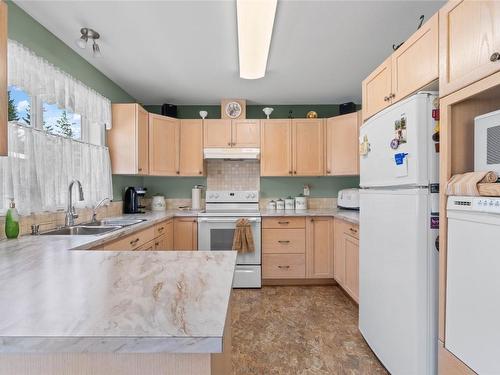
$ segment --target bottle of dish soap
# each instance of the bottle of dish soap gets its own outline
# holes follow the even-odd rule
[[[10,198],[9,208],[6,215],[5,224],[5,231],[6,237],[10,239],[14,239],[18,237],[19,233],[19,215],[17,210],[15,206],[14,198]]]

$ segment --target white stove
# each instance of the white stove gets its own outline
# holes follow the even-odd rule
[[[261,219],[259,209],[259,191],[206,191],[206,207],[205,212],[198,214],[198,249],[208,251],[231,251],[236,223],[240,218],[247,218],[251,224],[255,248],[254,253],[240,253],[237,257],[237,263],[232,287],[239,288],[261,288]]]

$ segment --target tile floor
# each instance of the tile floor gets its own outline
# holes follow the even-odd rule
[[[271,375],[354,374],[388,374],[366,344],[357,328],[358,307],[342,291],[338,286],[306,287],[264,287],[259,290],[234,290],[232,308],[232,327],[233,365],[234,375]]]

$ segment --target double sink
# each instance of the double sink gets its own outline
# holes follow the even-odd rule
[[[42,233],[42,235],[99,235],[103,234],[120,229],[124,227],[129,226],[140,223],[146,221],[146,219],[105,219],[103,220],[69,227],[65,227],[58,229]]]

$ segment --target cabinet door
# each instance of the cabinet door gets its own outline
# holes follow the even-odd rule
[[[286,119],[278,120],[262,120],[261,125],[261,176],[288,176],[292,174],[291,139],[292,130],[291,121]]]
[[[306,220],[306,233],[307,237],[306,244],[306,273],[308,278],[333,278],[334,274],[334,262],[333,258],[334,254],[333,243],[333,219],[329,217],[314,217]]]
[[[141,107],[142,106],[137,105],[137,153],[138,175],[149,175],[149,116],[148,112]]]
[[[358,143],[360,120],[360,112],[356,112],[327,119],[326,126],[326,175],[340,176],[345,175],[359,175],[359,150]]]
[[[174,221],[172,220],[168,220],[166,226],[166,231],[165,235],[166,237],[165,242],[166,240],[165,245],[167,250],[173,250],[174,248]],[[196,237],[196,249],[197,247],[197,235]],[[197,227],[196,229],[196,234],[197,232]]]
[[[8,118],[7,109],[8,105],[7,90],[7,33],[8,35],[7,26],[7,18],[8,12],[7,5],[2,1],[0,4],[0,156],[7,156],[8,152],[7,133],[7,126]]]
[[[177,175],[179,171],[178,165],[179,155],[178,144],[179,146],[179,120],[154,114],[149,114],[149,150],[150,174],[160,176],[170,176]]]
[[[463,1],[451,1],[445,4],[439,12],[440,75],[440,96],[444,96],[500,70],[500,60],[493,55],[500,52],[500,1],[485,1],[465,0]]]
[[[174,250],[197,250],[197,219],[192,217],[185,218],[174,218]]]
[[[320,176],[324,174],[324,123],[323,119],[294,119],[292,122],[293,135],[292,136],[293,148],[293,176]]]
[[[343,221],[338,219],[334,219],[334,277],[337,282],[343,287],[345,287],[345,274],[346,270],[345,261],[345,255],[344,230],[345,225]]]
[[[204,168],[203,155],[203,124],[201,119],[199,120],[180,120],[180,142],[179,146],[180,150],[179,165],[179,171],[181,176],[199,176],[203,175]]]
[[[207,120],[203,120],[204,136],[204,147],[209,148],[226,148],[232,146],[231,131],[231,120],[219,119],[211,119]]]
[[[345,286],[346,290],[356,302],[359,302],[359,243],[358,239],[344,233],[343,240],[344,238],[345,258],[346,275]]]
[[[392,91],[393,95],[392,102],[398,101],[421,88],[438,79],[439,70],[438,51],[438,14],[436,14],[415,33],[399,48],[392,54]]]
[[[372,72],[362,83],[362,99],[363,121],[385,108],[390,104],[391,86],[391,56],[386,61]]]
[[[260,148],[260,120],[232,120],[232,147],[251,147]]]
[[[153,240],[141,246],[134,250],[137,251],[154,251],[155,249],[155,241]]]

